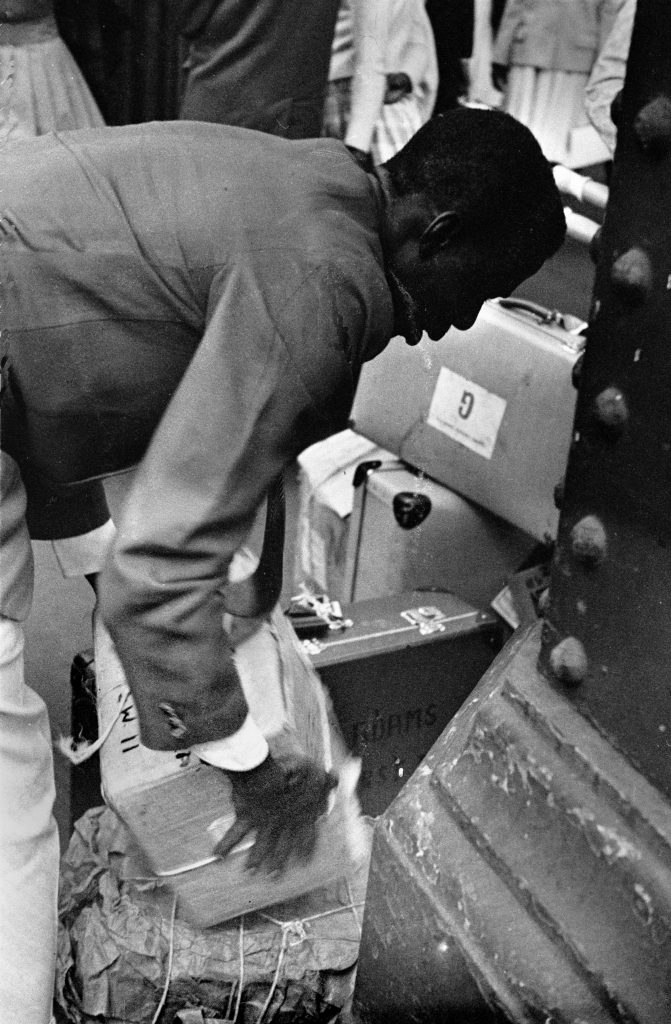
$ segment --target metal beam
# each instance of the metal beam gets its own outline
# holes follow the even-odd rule
[[[667,795],[671,794],[671,359],[671,5],[665,0],[639,0],[626,82],[622,96],[617,147],[583,367],[580,378],[574,437],[564,488],[557,555],[553,570],[540,664],[550,680]]]

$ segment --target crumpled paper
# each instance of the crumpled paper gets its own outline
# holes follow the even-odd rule
[[[267,994],[274,979],[277,983],[276,997],[263,1020],[327,1020],[327,1007],[320,993],[336,991],[325,976],[342,977],[355,964],[358,954],[368,869],[368,859],[346,880],[298,899],[203,930],[173,918],[173,893],[151,876],[120,820],[108,808],[93,808],[78,821],[61,865],[56,1001],[68,1021],[83,1024],[98,1016],[110,1024],[148,1024],[156,1011],[165,985],[171,942],[172,954],[169,995],[161,1021],[172,1021],[177,1009],[207,1007],[210,1021],[221,1008],[223,1020],[234,987],[241,981],[241,949],[243,999],[237,1024],[257,1020],[262,991]],[[293,1016],[285,1015],[293,1000]]]

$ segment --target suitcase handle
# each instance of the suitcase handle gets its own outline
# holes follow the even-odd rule
[[[500,307],[505,309],[530,313],[537,318],[539,323],[558,326],[571,335],[580,335],[586,329],[587,323],[579,318],[569,314],[563,314],[555,309],[550,309],[530,300],[515,298],[500,298],[496,301]]]

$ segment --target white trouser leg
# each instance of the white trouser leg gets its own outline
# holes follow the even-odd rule
[[[56,949],[59,842],[56,823],[52,813],[55,796],[51,740],[46,706],[41,698],[25,684],[23,675],[23,631],[17,622],[0,618],[0,909],[0,1024],[47,1024],[51,1017]]]
[[[41,698],[24,683],[23,636],[22,622],[29,613],[32,595],[33,564],[31,547],[24,519],[25,494],[17,466],[4,452],[0,452],[0,1024],[49,1024],[53,998],[57,924],[57,897],[59,870],[59,842],[53,808],[55,792],[51,740],[46,706]]]
[[[116,530],[111,518],[105,524],[87,533],[73,537],[58,539],[51,542],[63,576],[67,578],[80,577],[102,571],[108,550],[116,534]]]

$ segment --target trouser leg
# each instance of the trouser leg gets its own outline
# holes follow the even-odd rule
[[[0,620],[0,902],[2,921],[0,932],[0,1024],[46,1024],[51,1018],[56,950],[59,843],[53,807],[55,797],[51,740],[46,706],[41,698],[25,684],[23,677],[23,638],[21,626],[9,620]]]
[[[58,834],[53,809],[55,792],[51,740],[46,706],[43,700],[25,684],[24,676],[22,619],[28,614],[32,592],[32,555],[24,520],[25,496],[16,465],[3,452],[0,474],[0,944],[0,1024],[47,1024],[51,1017],[56,949],[59,860]]]

